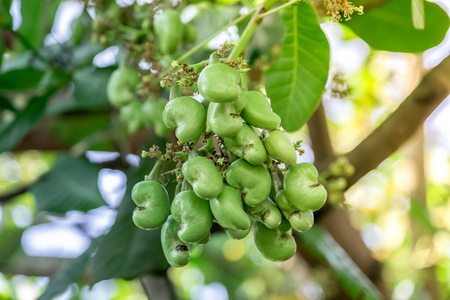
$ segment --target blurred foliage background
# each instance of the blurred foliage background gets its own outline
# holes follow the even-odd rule
[[[450,99],[445,99],[404,145],[348,189],[329,190],[331,207],[345,207],[349,223],[358,230],[356,235],[334,219],[318,216],[319,224],[309,232],[298,236],[299,254],[285,263],[268,263],[257,251],[252,239],[230,240],[224,232],[215,232],[207,245],[194,251],[189,265],[181,269],[168,268],[162,254],[158,231],[141,231],[130,221],[134,205],[130,198],[130,188],[149,171],[153,160],[138,157],[141,150],[173,140],[155,137],[149,127],[131,135],[119,119],[117,111],[108,104],[106,85],[111,72],[125,62],[141,72],[141,97],[168,97],[168,91],[159,87],[158,76],[178,57],[257,5],[256,1],[119,1],[5,0],[0,3],[0,262],[0,299],[148,299],[139,280],[169,280],[180,299],[259,299],[279,300],[300,299],[450,299]],[[332,147],[336,157],[347,154],[395,112],[407,96],[414,91],[426,73],[440,64],[450,52],[448,29],[448,3],[440,2],[441,7],[424,1],[366,1],[354,1],[365,8],[365,14],[337,24],[330,22],[322,1],[312,1],[331,48],[331,66],[322,102]],[[264,73],[280,54],[283,40],[284,22],[277,13],[264,19],[247,48],[245,56],[251,68],[249,84],[251,88],[264,87]],[[172,5],[180,11],[182,19],[196,34],[184,39],[175,56],[162,56],[153,48],[152,15]],[[191,56],[190,63],[204,60],[225,41],[239,40],[248,19],[223,31]],[[289,134],[293,140],[301,140],[306,153],[298,160],[319,163],[309,124]],[[424,14],[411,13],[411,5],[425,5]],[[330,226],[340,232],[341,240],[326,231]],[[373,280],[371,273],[380,275],[382,287]],[[355,253],[345,254],[347,248],[355,248]],[[358,267],[359,262],[367,262],[366,269]],[[421,21],[425,22],[425,29],[417,28]],[[441,89],[440,82],[435,81],[435,89]],[[168,185],[169,192],[173,195],[174,186]],[[441,72],[450,74],[449,66]]]

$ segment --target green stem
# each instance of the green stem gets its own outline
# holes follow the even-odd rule
[[[191,159],[197,156],[199,156],[199,155],[197,151],[198,150],[194,148],[190,151],[189,155],[189,159]]]
[[[175,81],[172,86],[170,90],[169,99],[169,101],[182,96],[180,92],[179,87],[176,81]]]
[[[242,72],[240,73],[241,83],[242,88],[244,91],[248,91],[248,90],[247,73],[242,73]]]
[[[240,38],[238,45],[234,47],[228,58],[231,59],[235,59],[239,57],[245,49],[253,34],[256,29],[262,20],[258,16],[263,13],[272,7],[275,3],[280,0],[267,0],[264,5],[257,10],[247,25],[243,33]]]
[[[182,187],[182,183],[177,183],[177,185],[175,189],[175,195],[176,195],[180,192],[181,192]]]
[[[161,172],[162,169],[164,165],[164,163],[162,160],[158,159],[153,167],[153,168],[148,177],[148,180],[152,180],[156,181],[159,179]]]
[[[210,153],[214,148],[214,143],[213,136],[211,136],[207,141],[205,145],[199,149],[197,150],[198,154],[204,156]]]
[[[177,151],[179,152],[175,152],[173,153],[181,159],[179,160],[186,161],[188,160],[188,154],[181,151]]]
[[[205,45],[211,40],[219,34],[224,31],[228,28],[239,23],[245,19],[255,11],[254,9],[253,9],[248,12],[248,14],[244,15],[241,16],[230,23],[229,23],[198,44],[192,48],[187,52],[178,58],[177,61],[181,62],[185,60],[191,56],[193,54],[200,49]]]
[[[259,13],[259,18],[261,19],[272,14],[277,12],[289,6],[300,2],[300,0],[292,0],[275,8],[264,13],[260,14]]]
[[[192,186],[190,184],[186,179],[187,178],[184,178],[182,183],[181,190],[182,191],[192,190]]]

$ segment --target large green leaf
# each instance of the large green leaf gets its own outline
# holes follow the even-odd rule
[[[63,293],[71,284],[80,280],[85,271],[92,254],[95,248],[94,243],[82,254],[78,257],[68,262],[66,266],[52,277],[50,282],[45,291],[37,300],[48,300],[52,299],[59,294]]]
[[[31,99],[27,107],[22,111],[18,112],[15,119],[11,122],[0,128],[0,153],[11,149],[20,142],[25,135],[36,126],[44,114],[45,108],[48,100],[51,94],[51,91],[43,96],[38,97]]]
[[[356,299],[377,300],[383,298],[378,290],[341,247],[328,232],[318,225],[314,225],[310,230],[304,233],[297,233],[298,237],[309,251],[319,259],[327,262],[330,266],[337,279],[343,288],[352,298]]]
[[[8,98],[4,95],[0,93],[0,109],[3,109],[12,111],[16,111],[16,109],[12,104]]]
[[[35,87],[39,83],[43,76],[45,72],[40,70],[35,69],[30,67],[25,68],[12,70],[2,74],[0,74],[0,89],[9,90],[24,90],[29,89]]]
[[[46,35],[51,31],[58,6],[59,6],[60,0],[21,0],[21,7],[22,23],[19,29],[19,32],[29,44],[32,48],[39,48]],[[24,45],[26,49],[29,46]]]
[[[425,1],[424,6],[424,30],[416,29],[413,24],[411,0],[390,0],[380,5],[366,10],[363,15],[354,15],[351,20],[344,23],[350,27],[354,32],[371,46],[377,49],[398,52],[422,52],[437,45],[442,42],[449,27],[449,17],[444,10],[436,4]]]
[[[92,271],[92,283],[111,278],[134,278],[144,273],[154,272],[166,268],[168,265],[163,254],[160,239],[160,230],[145,231],[136,227],[132,220],[132,213],[136,206],[130,197],[132,188],[135,183],[143,179],[144,174],[139,172],[135,172],[127,175],[127,189],[121,204],[118,209],[118,213],[114,224],[111,229],[106,235],[99,238],[98,242],[99,248],[93,258]]]
[[[309,118],[318,106],[328,78],[330,51],[327,39],[321,28],[314,8],[308,3],[302,2],[283,11],[282,18],[286,27],[281,56],[267,72],[265,86],[274,111],[281,116],[283,128],[289,131],[294,131],[300,128]]]
[[[87,211],[105,205],[105,203],[99,191],[97,183],[100,166],[89,162],[85,157],[74,158],[70,157],[62,157],[51,170],[41,176],[37,182],[31,186],[31,190],[34,194],[36,198],[37,208],[41,211],[46,211],[61,214],[71,210]]]
[[[104,106],[108,104],[108,99],[106,93],[106,86],[109,79],[110,75],[115,68],[113,67],[109,67],[105,68],[98,68],[94,69],[90,68],[86,68],[79,70],[74,73],[74,79],[73,79],[75,87],[74,96],[78,107],[93,107]]]
[[[84,112],[83,114],[77,113],[61,115],[63,116],[54,116],[50,121],[50,130],[53,136],[54,136],[66,145],[71,147],[78,143],[82,143],[91,150],[103,151],[107,151],[113,148],[111,133],[110,115],[106,112]],[[79,107],[75,103],[73,108],[78,109]]]
[[[0,1],[0,27],[6,28],[10,29],[12,26],[12,18],[9,11],[11,6],[12,0],[4,0]],[[0,59],[1,61],[1,57],[0,55]],[[0,43],[2,42],[1,40]]]

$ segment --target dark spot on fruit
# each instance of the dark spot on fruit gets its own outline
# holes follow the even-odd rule
[[[185,245],[177,245],[175,248],[175,250],[180,252],[183,251],[187,251],[189,250],[187,246]]]
[[[266,219],[270,216],[270,211],[268,211],[264,212],[261,216],[261,219],[263,223],[264,223]]]
[[[316,183],[311,185],[308,187],[312,189],[315,188],[319,187],[322,185],[320,183]]]
[[[246,155],[245,154],[248,149],[253,147],[255,145],[253,144],[248,144],[244,146],[242,151],[242,155]]]
[[[240,118],[240,114],[234,113],[230,113],[229,115],[233,118]]]
[[[294,211],[289,214],[289,218],[294,217],[292,216],[298,215],[301,213],[297,210],[298,211]]]
[[[138,205],[137,210],[142,211],[146,209],[145,207],[139,206]]]

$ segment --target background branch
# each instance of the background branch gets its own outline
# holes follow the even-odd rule
[[[343,155],[347,157],[350,163],[354,165],[356,171],[354,175],[347,179],[348,184],[347,189],[371,170],[375,169],[380,163],[394,152],[412,136],[420,127],[426,119],[450,93],[450,80],[448,80],[448,74],[450,74],[450,55],[427,74],[424,77],[420,83],[415,89],[391,115],[372,133],[366,138],[354,149],[348,153]],[[325,171],[334,157],[316,163],[319,172]]]

